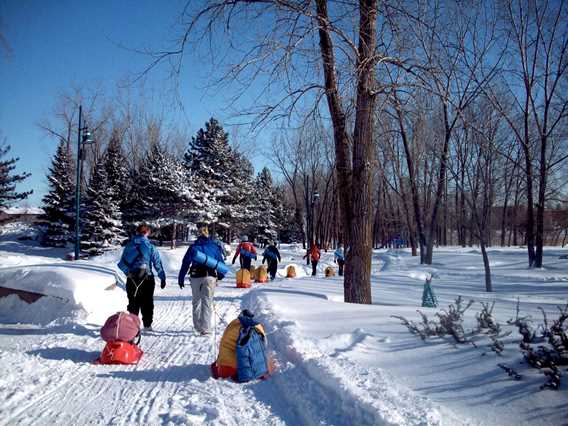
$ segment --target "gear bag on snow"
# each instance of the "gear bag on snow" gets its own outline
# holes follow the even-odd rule
[[[237,382],[246,382],[265,377],[269,374],[269,370],[266,353],[266,336],[258,332],[256,328],[259,323],[253,319],[254,315],[249,310],[244,310],[238,318],[240,322],[241,326],[236,348],[237,366]]]
[[[100,356],[95,362],[97,364],[122,364],[124,365],[137,364],[143,355],[143,352],[136,344],[122,341],[112,341],[107,343]]]
[[[240,319],[243,315],[241,314],[238,319],[233,320],[227,327],[224,332],[220,342],[218,356],[215,362],[211,366],[211,371],[212,375],[215,379],[226,378],[231,378],[237,381],[246,381],[240,379],[238,375],[238,369],[239,365],[237,357],[237,348],[243,327]],[[266,353],[266,345],[265,330],[261,324],[253,320],[256,325],[254,325],[255,333],[259,335],[265,343],[264,354],[267,372],[261,378],[266,378],[275,370],[275,366]],[[243,347],[241,347],[241,352],[245,352]],[[253,314],[247,311],[249,315]],[[243,363],[243,359],[241,359],[241,364]]]
[[[129,342],[133,343],[135,339],[140,337],[140,320],[138,316],[128,312],[118,312],[107,319],[100,331],[102,339],[107,342],[118,341]]]

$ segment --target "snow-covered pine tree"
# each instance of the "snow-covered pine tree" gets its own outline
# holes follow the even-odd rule
[[[258,201],[254,189],[254,169],[250,161],[241,153],[233,150],[232,157],[233,159],[229,166],[229,175],[225,182],[226,194],[222,199],[223,211],[221,215],[221,220],[229,225],[235,233],[246,231],[255,236],[255,232],[254,226],[258,212]]]
[[[230,171],[230,167],[233,159],[231,147],[229,146],[228,135],[215,118],[211,118],[205,125],[205,130],[202,128],[198,131],[196,136],[192,138],[187,151],[184,156],[184,163],[188,169],[197,174],[207,182],[214,183],[217,187],[226,181]]]
[[[275,239],[278,237],[280,226],[278,218],[283,207],[282,202],[275,189],[269,168],[264,167],[262,171],[257,176],[255,183],[255,191],[257,202],[257,210],[258,214],[255,217],[255,224],[257,228],[257,234],[262,239]]]
[[[12,146],[0,144],[0,208],[9,207],[11,203],[18,200],[22,200],[28,197],[33,191],[21,192],[16,192],[16,184],[24,180],[30,176],[30,173],[23,173],[17,174],[13,173],[19,158],[14,158],[3,160],[10,150]]]
[[[106,150],[104,159],[105,163],[104,165],[107,177],[107,183],[112,188],[115,201],[119,204],[121,211],[125,208],[127,202],[129,185],[129,173],[127,160],[122,150],[121,142],[118,131],[114,130]]]
[[[81,245],[82,249],[91,255],[101,254],[105,248],[120,244],[125,237],[122,227],[122,216],[119,205],[118,198],[114,192],[114,188],[109,184],[108,176],[106,171],[107,159],[101,158],[96,163],[87,189],[84,218],[84,223],[82,232]]]
[[[44,214],[42,219],[46,228],[42,243],[47,246],[64,247],[71,238],[72,227],[74,222],[73,217],[73,207],[74,193],[75,189],[72,180],[72,170],[70,154],[67,150],[67,146],[65,141],[61,140],[59,144],[47,177],[50,189],[43,199],[43,206]]]
[[[191,208],[188,209],[188,215],[192,221],[203,221],[216,222],[221,220],[219,216],[227,217],[226,211],[229,205],[228,187],[233,179],[232,173],[234,165],[234,156],[228,141],[228,136],[216,119],[212,118],[205,125],[205,129],[200,129],[190,143],[184,157],[184,165],[187,171],[187,177]]]
[[[131,194],[127,209],[129,222],[144,221],[158,225],[171,223],[172,219],[180,213],[179,211],[188,198],[188,193],[185,170],[181,162],[170,154],[160,143],[155,143],[151,147],[132,180]]]

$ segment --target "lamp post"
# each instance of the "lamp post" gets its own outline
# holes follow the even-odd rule
[[[82,107],[80,104],[79,111],[77,149],[76,187],[75,199],[76,203],[75,210],[75,252],[74,259],[79,261],[80,253],[80,205],[81,185],[82,163],[84,156],[84,145],[95,142],[91,138],[91,134],[88,130],[87,126],[82,127]]]
[[[318,193],[317,191],[313,193],[311,204],[311,214],[310,212],[311,219],[310,223],[311,227],[310,234],[310,238],[311,242],[314,242],[315,220],[314,208],[316,203],[320,196],[319,191]]]

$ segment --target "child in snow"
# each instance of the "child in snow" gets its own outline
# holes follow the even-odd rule
[[[334,253],[334,260],[338,265],[339,269],[338,274],[339,276],[343,276],[343,270],[345,262],[345,255],[343,245],[342,243],[339,243],[337,248]]]
[[[252,259],[257,259],[256,250],[253,244],[248,241],[248,237],[244,234],[241,238],[241,241],[237,248],[233,259],[231,264],[235,264],[236,259],[239,255],[240,264],[242,269],[246,269],[250,271]]]
[[[161,281],[161,288],[164,289],[166,285],[166,277],[161,262],[160,256],[158,250],[152,245],[148,239],[150,232],[150,228],[147,224],[142,224],[137,227],[135,236],[129,241],[125,247],[120,261],[117,266],[127,275],[126,290],[129,304],[128,302],[127,310],[137,316],[141,310],[143,324],[145,329],[152,329],[154,303],[153,299],[155,287],[155,280],[152,271],[152,266],[154,267]]]
[[[263,259],[262,263],[263,265],[267,260],[268,264],[268,271],[270,275],[270,279],[274,281],[277,270],[277,266],[280,261],[281,263],[281,257],[279,251],[273,241],[268,241],[268,244],[266,248],[263,253]]]
[[[214,292],[218,279],[221,280],[225,277],[216,270],[207,266],[194,261],[195,253],[199,251],[207,256],[216,260],[220,263],[224,263],[223,256],[219,245],[209,237],[209,230],[207,224],[201,224],[198,228],[200,234],[196,241],[189,247],[183,259],[178,278],[178,282],[180,289],[184,289],[184,280],[186,275],[189,270],[192,293],[192,306],[193,310],[192,314],[194,327],[196,331],[203,335],[210,334]]]
[[[309,255],[309,260],[311,261],[312,269],[312,276],[316,276],[317,272],[317,265],[320,259],[321,254],[320,249],[319,249],[317,244],[314,242],[308,252],[304,257],[304,259],[308,257]]]

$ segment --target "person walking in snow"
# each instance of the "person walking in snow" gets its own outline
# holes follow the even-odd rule
[[[235,264],[236,258],[239,257],[241,269],[246,269],[250,271],[252,259],[256,260],[257,258],[256,250],[253,244],[248,241],[248,237],[244,234],[241,238],[241,241],[237,248],[231,264]]]
[[[263,253],[263,257],[262,264],[264,264],[266,260],[268,264],[268,271],[270,275],[270,279],[274,280],[276,275],[278,262],[281,262],[281,257],[278,249],[273,241],[269,241],[268,244]]]
[[[345,254],[344,250],[343,245],[342,243],[339,243],[337,248],[334,253],[334,260],[338,265],[339,269],[338,274],[339,276],[343,276],[343,270],[345,262]]]
[[[144,328],[151,330],[153,320],[155,280],[152,270],[153,266],[161,281],[161,288],[164,289],[166,285],[166,277],[162,265],[159,253],[155,246],[151,244],[148,238],[151,231],[149,225],[142,224],[137,227],[135,236],[128,242],[123,251],[118,267],[127,276],[126,289],[128,300],[127,311],[136,315],[141,311]]]
[[[199,252],[224,264],[224,260],[223,255],[219,246],[213,239],[209,238],[209,230],[207,224],[201,224],[198,228],[199,235],[197,239],[188,249],[183,259],[178,278],[178,283],[181,290],[185,287],[184,283],[185,277],[189,271],[192,294],[192,312],[193,324],[196,331],[203,335],[209,334],[211,327],[211,320],[213,309],[213,301],[215,288],[218,280],[222,280],[224,276],[216,270],[205,265],[194,261],[196,253]]]
[[[309,257],[310,262],[311,260],[312,270],[312,276],[316,276],[317,272],[317,265],[320,259],[321,255],[320,249],[319,249],[317,244],[314,242],[310,248],[308,252],[304,257],[304,259]]]

